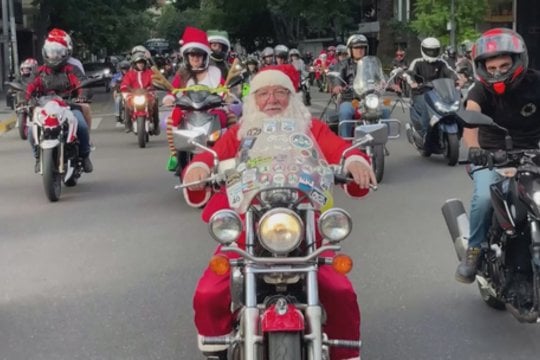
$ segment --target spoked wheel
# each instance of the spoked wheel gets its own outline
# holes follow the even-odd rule
[[[61,181],[62,183],[61,175],[58,170],[57,157],[57,148],[51,149],[44,149],[41,154],[43,184],[45,192],[47,197],[50,201],[55,202],[59,200],[61,192]]]
[[[382,181],[384,173],[385,157],[384,145],[377,145],[373,147],[372,164],[376,179],[379,184]]]
[[[138,117],[137,120],[137,130],[138,144],[140,148],[145,148],[148,136],[146,132],[145,123],[145,118],[143,117]]]
[[[296,360],[301,359],[301,347],[300,334],[293,332],[269,332],[268,335],[268,360]]]
[[[19,135],[22,140],[27,140],[28,136],[27,115],[21,112],[17,114],[17,123],[18,131]]]
[[[494,295],[495,291],[493,289],[492,285],[488,281],[488,280],[482,277],[478,277],[477,282],[480,294],[483,301],[489,306],[497,310],[501,310],[501,311],[506,309],[505,303],[500,300]]]
[[[450,166],[454,166],[457,164],[459,156],[459,142],[458,135],[456,134],[446,134],[445,139],[446,144],[445,148],[446,148],[445,156],[448,160],[448,165]]]

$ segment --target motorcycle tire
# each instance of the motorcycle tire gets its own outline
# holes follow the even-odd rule
[[[268,335],[268,360],[296,360],[301,359],[301,346],[300,333],[290,332],[270,332]]]
[[[504,302],[493,296],[491,294],[488,290],[483,288],[479,282],[477,282],[478,287],[482,300],[490,307],[494,309],[502,311],[506,309],[506,306]]]
[[[446,149],[445,156],[448,160],[448,165],[451,166],[455,166],[457,163],[459,159],[459,142],[458,135],[456,134],[446,134],[445,140],[446,144],[445,145]]]
[[[377,182],[379,183],[382,181],[384,174],[385,156],[385,152],[384,145],[377,145],[373,147],[373,151],[372,162],[373,170],[375,174]]]
[[[42,168],[42,172],[43,184],[46,196],[51,202],[55,202],[59,200],[61,193],[61,175],[58,171],[57,162],[57,148],[51,149],[44,149],[41,154]]]
[[[140,148],[144,148],[146,147],[147,137],[145,125],[146,119],[143,117],[139,117],[136,119],[137,125],[137,132],[138,144]]]
[[[28,128],[26,118],[26,114],[22,113],[18,113],[17,116],[17,123],[18,131],[19,135],[22,140],[27,140],[28,136]]]

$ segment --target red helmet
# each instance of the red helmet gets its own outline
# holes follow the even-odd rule
[[[27,58],[27,59],[23,61],[20,65],[20,75],[25,76],[29,76],[34,73],[36,72],[38,65],[38,61],[32,58]]]
[[[335,54],[336,50],[336,47],[334,46],[328,46],[327,51],[328,52],[334,52]]]
[[[528,52],[524,40],[519,34],[512,30],[504,28],[496,28],[487,31],[476,41],[472,49],[472,57],[476,74],[476,78],[487,88],[491,91],[500,95],[504,93],[507,88],[511,88],[517,85],[523,78],[528,66]],[[491,73],[487,71],[485,64],[486,59],[497,57],[503,55],[510,55],[513,63],[509,70],[503,73]]]
[[[59,41],[47,39],[44,44],[42,50],[42,56],[45,64],[51,68],[57,69],[64,65],[67,61],[69,57],[69,53],[67,45],[63,41]]]

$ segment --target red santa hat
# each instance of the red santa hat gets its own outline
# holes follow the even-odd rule
[[[281,65],[276,65],[264,67],[263,69],[254,76],[250,83],[250,94],[255,92],[261,88],[267,86],[281,86],[287,89],[293,93],[297,91],[300,81],[298,72],[294,66],[290,64],[285,64]]]
[[[195,48],[207,53],[210,54],[210,49],[208,39],[206,32],[200,29],[193,27],[187,26],[179,43],[181,45],[180,52],[183,56],[186,50],[193,49]]]

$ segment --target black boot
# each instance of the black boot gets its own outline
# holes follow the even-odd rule
[[[478,262],[481,251],[481,248],[475,248],[469,247],[466,252],[466,256],[462,259],[456,271],[455,277],[457,281],[469,284],[474,282],[477,271]]]
[[[82,162],[83,169],[85,173],[91,173],[93,170],[93,165],[89,157],[89,155],[85,157],[83,157]]]
[[[39,173],[41,169],[41,164],[40,159],[41,158],[37,157],[35,159],[35,164],[34,169],[35,173]]]

